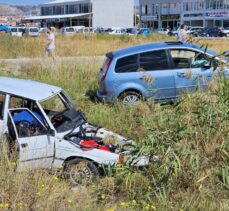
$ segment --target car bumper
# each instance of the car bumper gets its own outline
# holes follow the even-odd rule
[[[116,98],[108,96],[109,95],[104,95],[98,91],[97,91],[96,95],[99,100],[103,102],[110,103],[114,103],[115,102]]]
[[[149,160],[150,160],[148,156],[139,156],[141,157],[137,157],[133,159],[132,157],[132,159],[131,166],[140,167],[144,167],[149,165]]]

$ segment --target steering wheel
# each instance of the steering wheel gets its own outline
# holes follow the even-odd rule
[[[62,121],[64,117],[62,116],[63,114],[67,109],[66,109],[61,112],[56,114],[51,118],[51,122],[54,124],[58,122],[61,122]]]

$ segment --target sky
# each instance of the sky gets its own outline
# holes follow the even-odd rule
[[[53,0],[0,0],[0,3],[4,3],[14,5],[37,5],[43,3],[45,3]],[[136,4],[139,0],[134,0]]]

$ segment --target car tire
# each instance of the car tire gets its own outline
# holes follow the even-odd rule
[[[120,98],[122,102],[125,106],[130,106],[135,105],[141,101],[143,100],[141,99],[143,99],[141,94],[135,91],[126,91],[128,92],[124,92],[123,95],[122,93]]]
[[[95,164],[94,162],[84,159],[76,158],[72,160],[66,162],[64,169],[64,174],[67,179],[74,185],[78,185],[84,183],[88,183],[92,182],[95,178],[99,176],[99,172],[98,168]]]

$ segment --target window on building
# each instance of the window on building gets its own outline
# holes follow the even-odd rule
[[[55,9],[55,13],[56,15],[60,15],[61,13],[61,6],[56,6]]]
[[[81,4],[80,7],[80,13],[88,13],[89,11],[89,4]]]
[[[43,7],[41,10],[42,15],[50,15],[49,12],[49,7]]]
[[[148,5],[145,5],[145,13],[147,16],[148,12]]]
[[[164,50],[157,50],[159,51],[154,51],[143,53],[140,54],[139,58],[140,68],[141,68],[146,71],[166,70],[169,69],[168,59],[167,58],[166,51]]]
[[[164,4],[166,3],[162,4],[161,13],[164,14],[168,14],[168,4]]]
[[[152,15],[155,15],[156,13],[155,8],[155,4],[152,4]]]
[[[48,13],[49,15],[53,15],[53,8],[51,7],[49,7],[49,12]]]
[[[0,120],[2,120],[4,116],[4,112],[5,98],[5,94],[1,94],[0,92]]]
[[[61,6],[61,14],[65,14],[65,10],[64,6]]]

